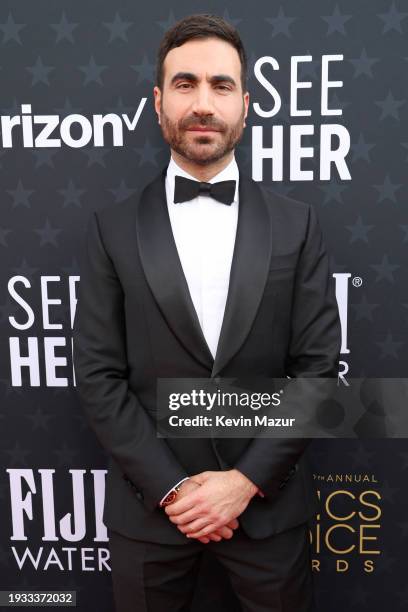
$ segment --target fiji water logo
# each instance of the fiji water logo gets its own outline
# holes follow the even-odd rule
[[[350,355],[350,350],[348,344],[348,316],[349,294],[349,289],[350,283],[353,287],[358,288],[362,286],[363,282],[362,278],[358,276],[352,277],[351,273],[334,273],[333,275],[336,285],[336,296],[339,312],[341,327],[341,355]],[[339,379],[348,386],[348,384],[345,378],[349,370],[349,363],[344,359],[339,360]]]

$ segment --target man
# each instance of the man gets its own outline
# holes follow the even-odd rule
[[[340,347],[339,319],[332,280],[315,212],[310,205],[268,193],[263,187],[239,171],[233,150],[242,136],[250,98],[246,88],[246,55],[237,31],[222,19],[212,15],[194,15],[181,20],[163,37],[158,56],[155,108],[165,141],[170,145],[171,157],[168,166],[145,188],[137,202],[132,198],[94,213],[89,221],[75,324],[74,353],[78,392],[92,427],[111,458],[107,478],[104,517],[110,539],[112,577],[117,612],[189,610],[199,559],[206,546],[225,566],[243,609],[252,611],[307,612],[313,601],[307,520],[317,511],[317,499],[304,454],[307,439],[158,438],[155,426],[157,378],[211,378],[215,385],[220,377],[335,377]]]

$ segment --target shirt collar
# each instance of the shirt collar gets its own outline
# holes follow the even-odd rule
[[[234,155],[229,164],[222,170],[207,182],[212,183],[227,180],[236,180],[236,188],[234,198],[234,202],[238,200],[239,172],[238,166]],[[183,176],[192,180],[198,180],[193,176],[191,175],[179,166],[171,155],[167,170],[166,181],[168,188],[168,193],[172,195],[171,200],[173,203],[174,191],[175,175]]]

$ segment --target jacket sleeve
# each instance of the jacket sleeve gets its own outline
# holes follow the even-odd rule
[[[143,493],[143,501],[147,509],[152,510],[157,507],[164,493],[176,483],[188,475],[180,464],[163,438],[157,438],[155,424],[138,399],[137,395],[129,388],[127,375],[128,367],[125,339],[124,302],[123,290],[112,261],[105,249],[99,227],[97,213],[93,212],[89,221],[85,239],[85,249],[80,270],[81,275],[74,326],[73,343],[74,363],[77,391],[88,420],[102,446],[117,463],[130,480]]]
[[[291,318],[291,334],[286,363],[286,373],[289,377],[336,378],[341,344],[341,330],[337,303],[335,293],[334,279],[331,277],[328,258],[323,242],[321,230],[313,207],[310,205],[307,229],[296,271]],[[310,438],[273,438],[259,437],[252,440],[234,467],[243,473],[262,490],[267,498],[277,495],[282,485],[295,471],[294,466],[311,440]]]

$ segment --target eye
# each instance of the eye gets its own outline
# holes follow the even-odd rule
[[[184,86],[190,87],[189,86],[191,85],[188,83],[182,83],[178,85],[177,88],[184,88]]]
[[[228,86],[222,85],[217,86],[227,91],[231,90],[230,89]]]

